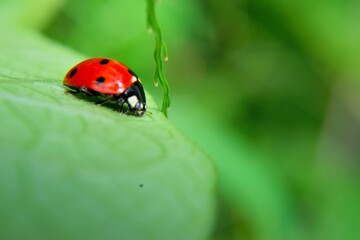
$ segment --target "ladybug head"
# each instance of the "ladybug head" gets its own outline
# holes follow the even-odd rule
[[[146,103],[144,102],[140,102],[138,96],[134,95],[131,96],[126,99],[128,100],[126,100],[129,107],[131,113],[137,116],[141,116],[145,113],[146,109]]]
[[[146,103],[145,94],[143,88],[143,87],[140,81],[136,81],[125,91],[126,99],[126,101],[129,107],[131,113],[137,116],[141,116],[145,113],[146,109]]]

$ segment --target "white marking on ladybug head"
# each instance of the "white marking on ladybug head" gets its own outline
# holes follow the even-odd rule
[[[136,76],[132,76],[131,81],[133,83],[134,83],[138,80]]]
[[[130,97],[127,99],[127,100],[129,104],[132,108],[135,108],[136,104],[139,102],[138,98],[134,95]]]

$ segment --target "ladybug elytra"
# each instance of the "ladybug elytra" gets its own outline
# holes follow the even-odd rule
[[[63,83],[71,93],[83,93],[92,101],[96,103],[115,102],[120,106],[120,111],[133,115],[142,116],[146,110],[146,100],[144,90],[141,82],[137,75],[133,71],[123,64],[115,60],[107,58],[92,58],[79,63],[70,69],[65,76]],[[127,109],[124,111],[124,105],[127,105]]]

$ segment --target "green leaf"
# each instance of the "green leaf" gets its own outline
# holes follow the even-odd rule
[[[205,239],[210,235],[214,216],[214,169],[208,158],[176,130],[159,111],[151,97],[147,94],[150,113],[141,118],[127,116],[114,111],[76,98],[65,92],[62,86],[62,80],[67,70],[85,57],[32,32],[8,31],[3,30],[0,42],[0,226],[0,239]]]

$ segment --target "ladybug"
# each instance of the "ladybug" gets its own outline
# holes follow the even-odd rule
[[[70,93],[78,94],[76,93],[84,94],[88,97],[90,101],[100,104],[110,102],[115,103],[120,107],[120,111],[129,114],[137,116],[142,116],[146,110],[146,100],[144,90],[141,82],[137,75],[129,68],[123,64],[115,60],[108,58],[92,58],[79,63],[70,69],[65,76],[63,83],[67,88]],[[123,108],[126,104],[127,108]]]

